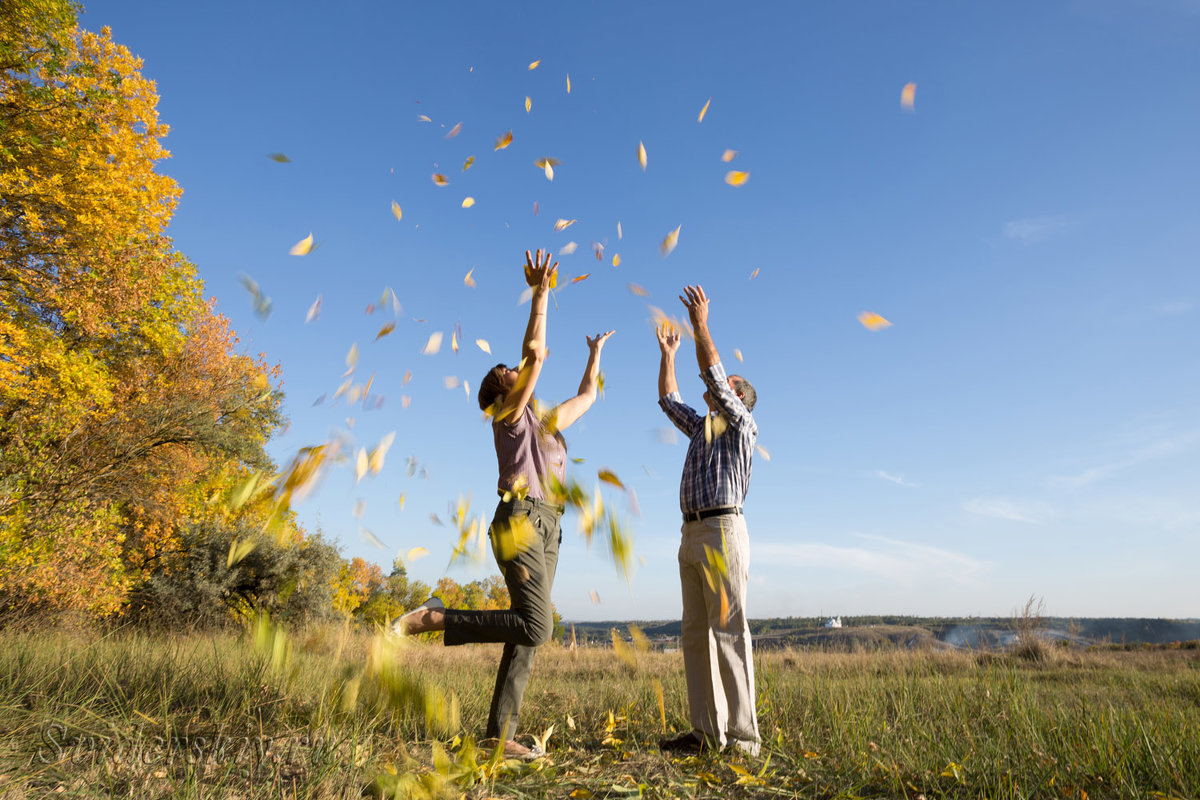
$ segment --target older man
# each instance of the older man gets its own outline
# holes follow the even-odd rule
[[[688,286],[680,299],[687,308],[694,331],[697,361],[707,390],[703,396],[709,412],[703,417],[681,400],[675,376],[675,356],[680,344],[679,332],[665,324],[656,330],[661,352],[659,379],[660,407],[689,440],[681,482],[682,540],[678,555],[683,605],[681,636],[692,730],[659,743],[662,750],[692,752],[730,745],[757,756],[760,744],[756,713],[751,639],[745,609],[749,554],[747,529],[741,509],[749,486],[757,427],[751,414],[757,395],[748,381],[737,375],[727,376],[708,329],[709,301],[701,286]]]

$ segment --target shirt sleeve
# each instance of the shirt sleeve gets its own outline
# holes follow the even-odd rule
[[[674,425],[688,437],[692,437],[703,424],[703,418],[694,410],[683,402],[679,391],[674,391],[660,398],[659,405]]]
[[[709,391],[714,403],[722,414],[735,426],[755,428],[753,417],[743,402],[729,386],[728,377],[721,362],[717,362],[701,373],[701,377]]]

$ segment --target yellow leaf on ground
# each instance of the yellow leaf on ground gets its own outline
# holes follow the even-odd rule
[[[402,220],[402,210],[399,204],[395,201],[391,201],[391,211],[394,217],[398,220]]]
[[[497,139],[493,149],[496,151],[507,148],[513,142],[513,135],[511,130]]]
[[[736,187],[741,186],[747,181],[750,173],[747,171],[742,171],[730,170],[725,177],[725,181],[728,185]]]
[[[668,233],[660,245],[660,250],[661,254],[664,258],[668,255],[677,247],[681,226]]]
[[[869,330],[874,331],[878,331],[883,329],[892,325],[892,323],[875,312],[863,311],[857,317],[860,323]]]
[[[314,240],[312,232],[306,237],[291,247],[289,253],[295,256],[303,256],[308,254],[312,249]]]
[[[711,102],[711,97],[706,102],[703,107],[699,113],[698,118],[698,123],[703,121],[704,118]]]

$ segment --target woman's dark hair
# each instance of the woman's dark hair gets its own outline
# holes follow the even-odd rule
[[[477,397],[481,410],[486,412],[499,398],[505,394],[504,376],[508,370],[507,366],[501,363],[490,369],[481,382]]]

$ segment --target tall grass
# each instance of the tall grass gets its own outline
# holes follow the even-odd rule
[[[419,643],[399,648],[337,626],[294,632],[282,654],[243,634],[152,636],[128,630],[105,636],[35,632],[0,634],[0,797],[21,799],[47,796],[301,798],[357,797],[378,787],[451,796],[648,797],[702,796],[865,797],[1199,797],[1200,784],[1200,654],[1196,651],[1076,652],[1050,647],[1039,662],[1010,655],[900,651],[859,654],[780,652],[756,654],[762,753],[756,760],[734,753],[670,759],[657,752],[656,739],[687,727],[681,656],[637,651],[622,661],[611,649],[541,649],[527,694],[519,730],[539,736],[551,728],[548,759],[528,766],[502,762],[472,748],[471,736],[482,734],[499,646],[444,647]]]

